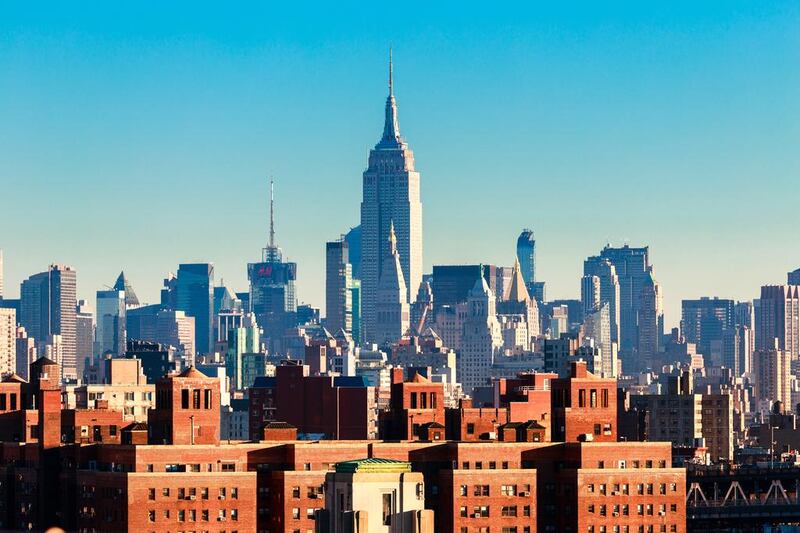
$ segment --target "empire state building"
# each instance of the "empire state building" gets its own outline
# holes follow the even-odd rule
[[[362,248],[361,265],[361,276],[363,335],[366,342],[377,342],[375,334],[377,294],[382,262],[392,255],[389,249],[390,227],[394,227],[396,246],[406,287],[406,302],[411,303],[419,288],[422,278],[422,207],[420,199],[420,174],[414,169],[414,154],[400,135],[397,114],[397,105],[393,91],[392,59],[390,52],[389,67],[389,92],[385,107],[385,123],[381,139],[370,152],[367,167],[363,174],[363,196],[361,207]]]

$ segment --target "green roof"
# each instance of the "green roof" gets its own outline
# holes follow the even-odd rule
[[[357,460],[347,461],[336,463],[335,467],[336,473],[400,473],[411,472],[411,464],[408,462],[388,459],[372,458],[366,458]]]

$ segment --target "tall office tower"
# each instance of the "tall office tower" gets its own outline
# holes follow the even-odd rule
[[[345,235],[343,239],[347,242],[348,250],[348,261],[351,265],[351,274],[353,279],[360,279],[361,253],[361,227],[360,225],[350,229]]]
[[[517,240],[516,249],[517,260],[519,261],[522,277],[528,289],[532,288],[533,284],[536,280],[536,243],[533,230],[529,229],[523,229]]]
[[[100,361],[107,355],[114,357],[120,357],[124,355],[126,350],[126,294],[124,290],[101,290],[96,292],[96,313],[97,321],[95,339],[95,354]]]
[[[361,328],[361,280],[353,278],[351,282],[351,286],[349,290],[351,295],[352,309],[352,339],[358,344],[362,343]]]
[[[432,288],[435,305],[437,309],[444,305],[453,306],[467,301],[470,292],[474,286],[477,278],[482,275],[493,294],[497,294],[497,267],[493,265],[485,265],[476,264],[472,265],[433,265]]]
[[[118,291],[124,291],[126,308],[138,308],[141,304],[132,286],[122,270],[121,271],[112,289]]]
[[[752,331],[749,327],[742,325],[735,325],[723,332],[722,339],[722,364],[733,371],[735,378],[752,371],[752,358],[753,350]]]
[[[94,314],[92,310],[85,300],[79,300],[76,307],[76,371],[79,378],[83,378],[86,367],[92,364],[93,358],[95,351],[94,345],[95,335]]]
[[[787,274],[787,284],[792,285],[800,285],[800,268],[799,268]],[[0,272],[0,298],[2,295],[2,280],[2,276]],[[2,268],[2,251],[0,251],[0,271]]]
[[[661,289],[652,272],[652,267],[650,267],[644,280],[640,294],[638,316],[638,360],[640,367],[654,368],[658,366],[653,362],[657,361],[664,328],[663,323],[663,306]]]
[[[641,300],[640,296],[650,268],[648,247],[634,248],[625,245],[616,249],[607,245],[601,252],[600,257],[609,260],[615,269],[619,284],[619,344],[623,359],[634,357],[638,347],[639,329],[638,325],[639,307]]]
[[[739,325],[746,326],[752,329],[755,327],[754,308],[753,302],[749,301],[743,301],[741,302],[737,302],[734,306],[734,324]]]
[[[422,335],[433,322],[434,318],[433,304],[434,304],[432,288],[428,281],[423,281],[420,285],[414,304],[411,305],[410,314],[410,325],[412,332],[418,335]]]
[[[791,394],[791,365],[792,357],[788,352],[777,347],[777,342],[773,341],[773,346],[760,349],[753,353],[754,395],[759,402],[770,402],[781,401],[783,411],[792,411]]]
[[[252,385],[252,383],[245,383],[244,376],[243,354],[254,354],[260,352],[260,343],[259,328],[253,319],[247,318],[242,322],[241,326],[229,330],[227,334],[227,340],[228,350],[225,357],[226,373],[230,380],[231,387],[236,390],[241,390]],[[249,317],[253,317],[250,313]]]
[[[592,313],[600,307],[602,301],[601,296],[601,286],[599,276],[588,274],[581,277],[581,299],[584,315]]]
[[[28,336],[24,327],[18,326],[16,330],[16,364],[17,374],[23,378],[29,381],[29,365],[37,359],[37,352],[35,340]]]
[[[17,326],[16,313],[15,309],[4,308],[0,308],[0,375],[5,375],[16,371],[16,334]]]
[[[465,393],[472,394],[474,387],[485,385],[490,375],[490,369],[495,359],[501,352],[503,345],[502,331],[496,315],[496,302],[494,294],[490,289],[483,276],[479,276],[468,296],[467,305],[467,311],[462,321],[462,333],[460,341],[461,356],[458,361],[457,374]]]
[[[329,331],[337,332],[341,329],[348,333],[352,333],[352,296],[350,289],[352,282],[352,269],[348,256],[349,248],[348,243],[344,238],[326,243],[326,326]]]
[[[213,353],[214,349],[213,317],[214,265],[209,263],[197,263],[193,264],[179,264],[175,302],[175,309],[182,311],[188,316],[194,318],[195,334],[195,351],[199,354]]]
[[[397,242],[393,224],[391,221],[388,241],[389,247],[388,256],[383,259],[381,273],[378,285],[373,334],[374,341],[380,345],[394,343],[408,330],[410,322],[410,310],[407,297],[408,292],[403,275],[400,258],[397,248]]]
[[[775,345],[774,339],[778,339],[777,349],[787,351],[794,361],[800,356],[800,286],[794,285],[782,285],[778,286],[762,286],[760,299],[758,327],[756,331],[756,349],[773,349]]]
[[[155,322],[154,339],[140,339],[143,340],[152,340],[158,343],[173,347],[177,350],[178,354],[183,356],[187,362],[193,363],[196,354],[195,341],[196,337],[195,324],[195,318],[187,315],[184,311],[165,309],[157,312]]]
[[[262,262],[248,264],[248,277],[250,284],[250,311],[255,313],[258,324],[262,327],[269,344],[270,352],[279,352],[281,339],[286,329],[293,327],[297,324],[297,304],[295,287],[297,272],[297,264],[293,262],[284,262],[281,249],[275,244],[274,201],[274,183],[270,183],[270,212],[268,245],[262,249]]]
[[[611,333],[611,340],[619,345],[620,329],[620,285],[615,266],[609,259],[597,256],[587,258],[584,262],[584,276],[598,276],[600,283],[600,303],[609,303],[609,309]]]
[[[590,338],[594,341],[594,346],[600,349],[601,362],[601,377],[608,378],[616,377],[617,373],[617,353],[616,344],[611,341],[610,312],[610,308],[609,304],[604,302],[597,307],[585,314],[581,331],[583,339]],[[599,371],[595,367],[595,372]]]
[[[366,341],[373,343],[376,339],[375,329],[377,318],[378,283],[384,260],[392,260],[388,250],[390,225],[394,225],[397,242],[397,249],[407,290],[406,301],[412,302],[422,278],[422,206],[420,198],[420,174],[414,169],[414,154],[400,135],[397,114],[397,106],[393,91],[392,63],[390,55],[389,70],[389,94],[386,101],[384,130],[382,137],[369,154],[368,167],[363,174],[363,197],[361,208],[362,253],[360,270],[362,294],[362,334]]]
[[[24,326],[28,333],[42,347],[51,335],[60,335],[63,358],[61,369],[63,376],[68,379],[77,378],[76,357],[76,271],[68,266],[53,263],[46,272],[36,274],[23,281],[21,285],[20,324]]]
[[[685,340],[696,344],[697,352],[717,363],[721,358],[721,346],[725,331],[733,327],[735,323],[735,305],[734,300],[704,297],[698,299],[682,301],[682,308],[681,331]]]

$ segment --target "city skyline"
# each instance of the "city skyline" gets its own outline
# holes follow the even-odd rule
[[[247,287],[246,264],[267,240],[267,174],[276,176],[277,234],[287,260],[298,263],[298,299],[324,308],[325,244],[358,223],[358,203],[366,153],[381,130],[388,40],[394,45],[396,86],[404,129],[423,171],[425,273],[435,264],[486,263],[512,266],[518,231],[530,226],[537,236],[537,278],[547,282],[548,298],[579,298],[583,261],[606,245],[648,246],[663,291],[667,327],[678,325],[681,300],[712,296],[741,300],[756,298],[762,284],[783,283],[800,259],[785,251],[800,240],[781,219],[739,217],[739,205],[770,203],[777,213],[791,207],[790,195],[774,194],[797,175],[798,104],[790,99],[798,85],[797,60],[785,53],[760,66],[770,50],[793,46],[798,38],[789,31],[798,11],[788,6],[751,8],[749,15],[722,12],[690,14],[695,32],[669,33],[678,24],[663,13],[651,20],[656,38],[617,21],[617,45],[608,44],[601,22],[569,21],[556,8],[537,23],[529,12],[517,24],[503,19],[494,34],[480,33],[491,44],[480,54],[462,35],[470,25],[461,19],[451,30],[398,38],[408,19],[386,35],[345,36],[341,22],[300,48],[285,34],[264,35],[237,18],[213,30],[194,19],[172,28],[146,27],[131,37],[115,26],[103,33],[93,20],[74,27],[63,50],[54,35],[43,36],[49,20],[21,29],[22,12],[1,22],[0,65],[10,74],[0,93],[4,115],[1,180],[8,199],[4,203],[5,297],[18,297],[20,281],[58,261],[78,271],[78,298],[88,300],[123,268],[143,301],[156,302],[163,276],[181,263],[214,261],[218,278],[239,292]],[[132,41],[146,43],[135,65],[124,65]],[[722,57],[732,45],[748,48],[737,66]],[[664,66],[674,75],[670,92],[657,87]],[[236,25],[245,25],[247,37],[233,43],[224,40]],[[99,38],[113,44],[94,56],[86,51]],[[510,51],[524,59],[489,64]],[[683,54],[702,42],[709,47],[691,58]],[[509,97],[501,106],[484,103],[500,93]],[[758,65],[763,77],[752,80],[744,74]],[[110,75],[103,82],[92,76],[97,69]],[[213,81],[205,68],[231,81]],[[425,28],[442,25],[440,12]],[[443,45],[433,54],[425,49],[433,42]],[[66,63],[50,73],[60,55]],[[465,209],[452,210],[453,196]],[[61,115],[56,125],[44,113]],[[648,17],[633,9],[632,20]],[[64,87],[54,95],[48,83]],[[155,90],[165,96],[148,102]],[[334,53],[325,43],[342,45]],[[614,200],[622,209],[607,210]]]

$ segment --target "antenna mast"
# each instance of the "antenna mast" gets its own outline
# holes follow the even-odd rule
[[[269,243],[269,248],[274,249],[274,239],[275,235],[274,228],[274,180],[270,179],[270,220]]]

